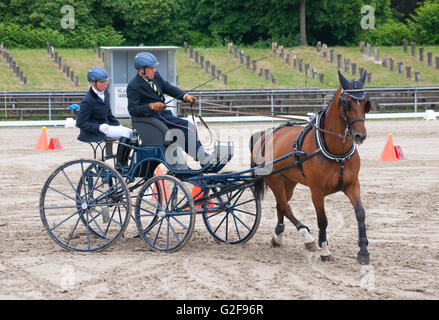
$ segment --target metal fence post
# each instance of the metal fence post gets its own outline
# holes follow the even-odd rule
[[[274,115],[274,101],[273,92],[271,92],[271,97],[270,95],[271,103],[271,115]]]
[[[415,98],[414,105],[414,112],[417,113],[417,88],[415,89],[414,100]]]
[[[49,103],[49,121],[53,120],[52,119],[52,115],[51,104],[51,94],[50,92],[48,97]]]

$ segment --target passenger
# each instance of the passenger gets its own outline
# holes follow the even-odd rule
[[[89,90],[81,102],[76,122],[76,126],[81,129],[77,139],[84,142],[100,142],[107,138],[112,139],[120,139],[120,142],[129,143],[132,134],[132,130],[121,125],[119,121],[113,116],[110,106],[110,101],[107,86],[107,81],[109,78],[107,71],[103,68],[99,67],[91,67],[87,74],[87,79],[91,86]],[[127,166],[128,156],[131,149],[119,143],[117,153],[117,158],[116,169],[120,169]]]
[[[199,161],[202,167],[214,159],[214,155],[207,154],[195,134],[195,128],[187,120],[174,116],[171,111],[166,109],[164,93],[174,98],[179,99],[192,104],[197,102],[197,98],[172,85],[162,78],[156,67],[159,63],[153,54],[146,52],[139,52],[134,59],[134,66],[138,71],[135,77],[129,83],[127,87],[128,109],[130,116],[137,117],[151,116],[161,121],[170,129],[178,129],[183,130],[185,141],[179,144],[194,160]],[[190,141],[189,136],[196,141]]]

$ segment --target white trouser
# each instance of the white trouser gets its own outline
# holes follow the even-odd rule
[[[111,126],[111,124],[108,128],[108,132],[106,133],[106,137],[112,139],[118,139],[122,137],[131,138],[132,130],[128,128],[121,125],[117,126]]]

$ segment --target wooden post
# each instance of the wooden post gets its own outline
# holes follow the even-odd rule
[[[379,49],[377,48],[373,49],[375,50],[375,63],[379,63]]]
[[[408,49],[408,41],[409,40],[405,39],[403,40],[404,52],[405,53],[407,53]]]
[[[74,72],[72,69],[70,76],[71,81],[73,82],[74,80]]]
[[[360,52],[363,54],[364,53],[365,43],[364,41],[360,41],[360,45],[359,43],[360,48]]]
[[[320,73],[319,76],[320,83],[324,83],[324,74],[322,73]]]
[[[420,62],[423,62],[424,60],[424,49],[425,48],[421,47],[419,49],[419,58]]]
[[[265,70],[265,80],[269,80],[269,69],[265,69],[264,72]]]
[[[411,78],[411,67],[410,66],[406,66],[406,76],[407,78]]]
[[[439,56],[437,56],[435,57],[436,63],[436,69],[439,69]]]
[[[93,45],[94,49],[94,53],[96,56],[97,49],[97,45],[95,41]]]
[[[372,82],[372,73],[367,73],[367,82],[370,83]]]
[[[345,58],[344,61],[344,71],[347,72],[349,71],[350,60]]]
[[[415,81],[418,82],[420,81],[420,72],[415,72]]]
[[[330,51],[330,62],[331,64],[334,63],[334,51],[332,48]]]
[[[297,60],[296,55],[293,55],[293,69],[296,69],[297,67]]]
[[[191,46],[189,46],[190,56],[189,56],[192,60],[193,56],[193,47]]]
[[[246,68],[249,69],[250,69],[250,57],[248,54],[246,57]]]
[[[305,64],[305,74],[307,78],[309,75],[309,71],[310,67],[309,64]]]
[[[433,53],[431,52],[427,52],[428,63],[428,67],[429,65],[431,68],[432,64],[432,57]]]
[[[383,57],[382,66],[383,68],[387,68],[387,57],[385,57],[384,59]]]
[[[263,68],[261,65],[259,68],[258,76],[261,77],[262,77],[263,73]]]
[[[58,53],[59,52],[55,51],[54,61],[57,62],[58,60]]]
[[[223,75],[224,84],[227,85],[228,75],[226,74]]]
[[[60,70],[62,67],[62,58],[60,55],[58,60],[59,68]]]
[[[323,57],[326,58],[327,56],[327,52],[328,48],[326,44],[323,44]]]
[[[98,47],[98,57],[101,58],[101,47]]]
[[[352,63],[351,66],[352,71],[352,75],[355,76],[356,74],[356,63]]]
[[[271,79],[273,84],[276,84],[276,78],[274,74],[271,74]]]
[[[195,63],[198,64],[198,52],[196,49],[195,53],[195,57],[194,60],[195,58]]]
[[[416,44],[415,42],[411,42],[411,53],[414,58],[416,55]]]
[[[290,63],[290,54],[289,50],[286,54],[285,63],[289,65]]]
[[[303,60],[301,59],[298,60],[299,72],[302,73],[303,71]]]
[[[321,49],[321,41],[318,41],[317,44],[316,48],[318,53],[320,53]]]
[[[360,67],[359,68],[359,72],[360,78],[362,76],[364,72],[364,68]]]
[[[215,71],[216,67],[215,64],[212,64],[211,67],[211,73],[212,77],[215,77],[216,75],[216,69]]]
[[[240,64],[244,64],[244,53],[241,49],[240,52]]]
[[[75,86],[78,87],[79,85],[79,80],[78,76],[75,76]]]
[[[342,64],[341,60],[342,58],[342,54],[337,54],[337,68],[340,69],[342,68]]]
[[[188,48],[188,43],[186,42],[184,42],[184,48],[185,54],[187,54]]]
[[[206,60],[205,67],[206,72],[209,73],[210,71],[210,61],[208,60]]]
[[[312,71],[312,76],[313,80],[316,80],[317,74],[316,68],[313,68]]]
[[[390,60],[390,71],[394,72],[392,71],[394,71],[394,60],[392,57]]]
[[[253,73],[257,74],[256,73],[256,60],[252,60],[252,69]]]
[[[201,55],[200,58],[200,68],[203,69],[204,69],[204,56]]]
[[[398,62],[398,73],[401,74],[403,73],[403,63],[402,62]]]

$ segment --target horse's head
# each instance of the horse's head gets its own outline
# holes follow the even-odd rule
[[[361,144],[366,139],[367,133],[364,123],[365,119],[365,113],[370,112],[370,103],[365,94],[363,88],[367,73],[365,71],[359,80],[348,81],[338,70],[339,79],[342,89],[339,96],[340,114],[344,119],[347,125],[347,132],[355,144]]]

